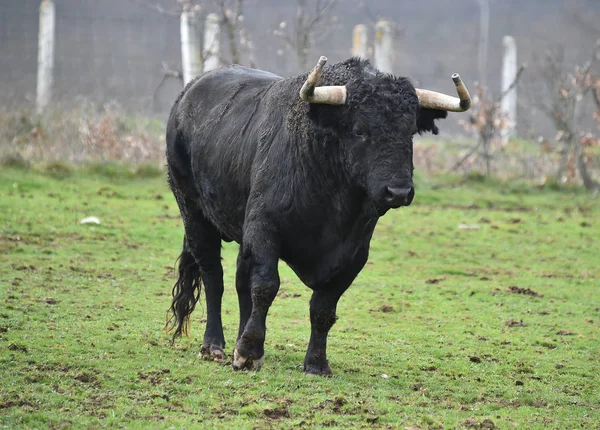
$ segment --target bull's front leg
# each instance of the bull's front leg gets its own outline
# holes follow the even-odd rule
[[[278,257],[272,246],[267,249],[258,249],[254,246],[243,249],[244,259],[249,265],[248,270],[251,294],[252,308],[248,319],[239,337],[235,347],[232,365],[235,370],[245,369],[254,370],[259,370],[264,361],[264,346],[266,331],[266,320],[268,311],[279,289],[280,283],[278,271]],[[244,314],[247,310],[242,309],[242,301],[240,301],[241,324],[243,324]],[[273,242],[266,240],[261,243],[273,244]]]
[[[332,374],[327,358],[327,339],[329,331],[336,321],[336,310],[339,299],[352,283],[367,261],[368,255],[368,249],[363,249],[358,252],[352,262],[348,267],[339,273],[326,283],[315,287],[310,303],[311,336],[304,362],[304,370],[306,374],[328,376]]]

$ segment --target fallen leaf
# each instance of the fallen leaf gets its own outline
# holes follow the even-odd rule
[[[479,230],[479,226],[474,224],[462,224],[462,223],[458,225],[457,228],[461,230]]]

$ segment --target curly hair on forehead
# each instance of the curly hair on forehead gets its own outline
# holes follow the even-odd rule
[[[319,85],[345,85],[348,89],[344,111],[352,113],[362,112],[366,113],[370,111],[378,116],[384,115],[383,120],[393,120],[396,116],[404,120],[408,117],[414,117],[416,130],[412,131],[421,134],[425,132],[439,133],[435,120],[447,118],[447,111],[424,108],[420,107],[415,88],[409,78],[381,72],[372,65],[369,60],[355,57],[326,67],[320,80]],[[318,119],[318,123],[325,126],[334,125],[342,126],[349,118],[334,113],[341,113],[340,106],[314,105],[308,107],[310,117]],[[414,125],[406,124],[406,128]]]

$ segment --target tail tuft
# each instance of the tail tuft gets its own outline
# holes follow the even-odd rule
[[[179,276],[172,290],[173,301],[170,308],[167,312],[167,319],[164,330],[169,333],[174,330],[172,342],[182,335],[189,337],[190,321],[190,315],[194,310],[197,303],[200,297],[201,285],[200,269],[190,252],[184,249],[180,255],[178,268]]]

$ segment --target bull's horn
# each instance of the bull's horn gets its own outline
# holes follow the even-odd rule
[[[455,73],[452,76],[459,98],[454,97],[444,94],[428,90],[416,89],[416,91],[419,101],[419,105],[424,108],[436,109],[454,112],[466,112],[471,106],[471,99],[468,90],[460,78],[459,74]]]
[[[321,56],[317,64],[312,70],[302,87],[299,94],[301,99],[308,102],[318,104],[324,104],[341,105],[345,103],[346,99],[347,91],[345,86],[316,86],[321,77],[323,69],[327,61],[326,56]]]

